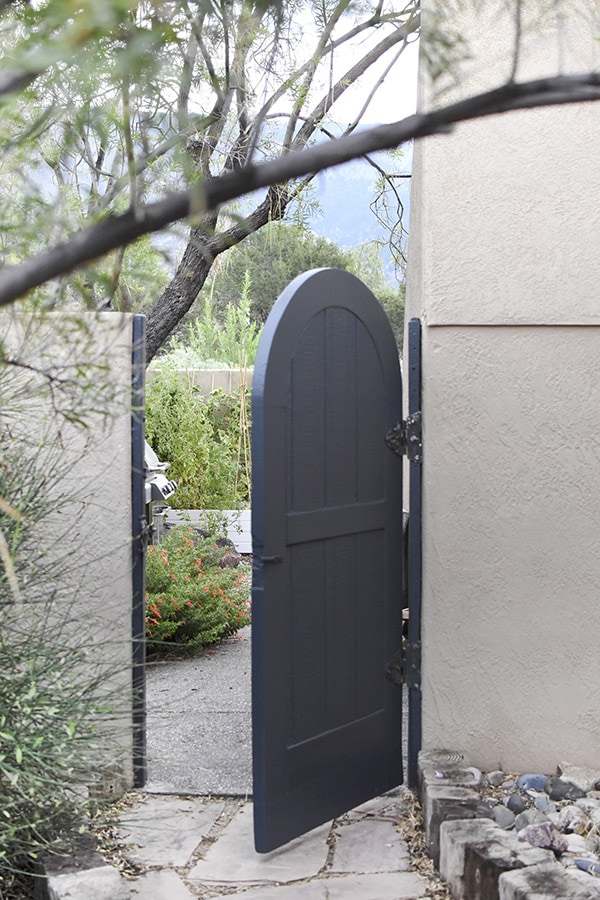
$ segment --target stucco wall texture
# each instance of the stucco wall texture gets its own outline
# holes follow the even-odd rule
[[[424,512],[423,523],[423,748],[449,746],[468,753],[474,765],[554,772],[558,761],[600,765],[600,602],[600,556],[597,546],[600,522],[600,253],[600,194],[595,147],[600,146],[600,105],[580,104],[499,116],[458,126],[452,135],[423,140],[416,149],[411,210],[407,312],[423,319]],[[555,20],[544,2],[529,5],[519,71],[521,78],[594,68],[598,65],[594,0],[582,0],[572,18]],[[496,85],[510,72],[512,24],[498,4],[489,3],[485,14],[465,6],[457,22],[473,53],[455,87],[445,93],[444,102]],[[441,103],[422,72],[421,109]]]
[[[99,681],[97,694],[106,700],[107,714],[101,726],[103,736],[98,758],[89,759],[90,783],[115,794],[133,786],[132,733],[132,603],[131,432],[132,316],[109,313],[77,315],[46,313],[40,318],[6,312],[0,320],[0,336],[11,355],[65,383],[48,393],[48,380],[40,377],[38,395],[28,389],[15,426],[22,439],[24,457],[37,454],[36,446],[47,446],[42,457],[48,460],[47,490],[53,506],[39,528],[39,544],[54,567],[59,595],[50,605],[50,640],[83,653],[81,680]],[[85,425],[71,424],[59,410],[81,417]]]

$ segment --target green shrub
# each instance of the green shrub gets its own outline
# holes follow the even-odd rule
[[[79,831],[87,802],[84,789],[89,780],[84,774],[83,763],[99,736],[93,722],[103,711],[90,686],[73,677],[75,666],[82,661],[79,655],[40,634],[19,635],[13,632],[9,640],[0,637],[3,666],[0,676],[0,791],[2,796],[0,822],[0,898],[9,897],[16,873],[29,871],[34,861],[42,851],[69,851],[73,835]]]
[[[248,588],[243,584],[244,576],[238,570],[218,565],[224,551],[216,545],[214,537],[202,538],[190,526],[174,527],[160,543],[149,547],[146,571],[147,586],[146,607],[146,621],[148,648],[150,655],[178,645],[194,649],[216,642],[234,633],[250,622]]]
[[[165,362],[176,365],[180,368],[209,368],[225,366],[231,368],[247,368],[253,366],[260,337],[260,328],[251,318],[250,278],[247,271],[243,278],[241,297],[237,303],[228,303],[221,317],[216,316],[210,292],[205,297],[201,316],[187,322],[183,342],[175,337],[171,340],[168,354],[157,359],[158,366]]]
[[[249,404],[246,389],[242,386],[239,394],[226,395],[220,390],[205,397],[184,373],[179,373],[170,366],[157,371],[148,387],[146,406],[146,437],[159,459],[170,462],[169,477],[179,484],[170,504],[176,509],[237,509],[249,503],[250,472],[248,408]]]
[[[86,787],[97,780],[103,760],[115,739],[114,706],[115,687],[110,673],[94,663],[98,642],[92,626],[74,625],[73,610],[78,598],[77,556],[72,554],[78,530],[81,501],[67,485],[70,466],[81,457],[78,447],[86,438],[86,421],[95,415],[93,409],[109,409],[114,390],[106,384],[102,365],[81,364],[86,331],[66,319],[47,337],[59,360],[62,347],[68,346],[72,363],[60,363],[57,370],[48,362],[47,377],[37,373],[35,350],[27,357],[27,347],[15,349],[10,364],[0,355],[0,620],[0,899],[30,896],[27,878],[40,854],[70,851],[76,845],[89,804]],[[36,347],[39,336],[34,322],[27,327],[27,337]],[[95,348],[99,339],[89,334]],[[66,520],[57,530],[57,518]],[[50,409],[52,421],[44,419]]]

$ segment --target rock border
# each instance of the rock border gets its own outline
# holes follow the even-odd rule
[[[507,831],[494,821],[490,807],[483,802],[481,791],[483,776],[478,769],[468,766],[463,754],[447,750],[420,751],[418,762],[419,791],[423,813],[423,821],[428,851],[455,900],[600,900],[600,880],[576,869],[567,869],[558,862],[552,850],[537,848],[517,839],[517,835]]]

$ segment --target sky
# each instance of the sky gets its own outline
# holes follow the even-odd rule
[[[418,39],[414,37],[404,49],[384,82],[377,90],[361,120],[361,125],[383,124],[398,121],[414,113],[416,108],[418,56]],[[373,28],[348,45],[341,45],[318,69],[311,89],[312,103],[320,99],[331,85],[336,83],[358,60],[366,52],[382,39],[383,32]],[[367,99],[371,88],[383,74],[399,51],[397,46],[391,48],[385,55],[370,66],[357,85],[348,88],[336,102],[328,118],[343,125],[353,121]],[[312,13],[303,14],[301,9],[298,14],[296,41],[296,63],[304,59],[308,49],[317,46],[319,36]],[[267,74],[263,71],[259,77],[266,75],[263,85],[264,99],[273,91],[280,78],[280,73],[276,73],[274,82],[271,71]],[[286,95],[270,110],[287,113],[290,106],[290,96]],[[348,20],[344,18],[338,26],[337,38],[348,30]]]
[[[385,124],[398,121],[414,113],[416,108],[417,84],[418,45],[416,41],[406,48],[392,71],[377,91],[363,119],[363,124]],[[336,117],[342,123],[346,118],[351,121],[355,112],[366,99],[369,90],[361,86],[350,88],[336,104]],[[371,71],[377,73],[384,72],[386,61],[373,66]],[[370,77],[370,84],[375,79]]]

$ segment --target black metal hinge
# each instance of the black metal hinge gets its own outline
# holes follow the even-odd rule
[[[421,685],[421,642],[406,643],[395,655],[385,668],[385,675],[389,680],[398,685],[405,684],[410,688],[415,688],[420,689]]]
[[[406,455],[409,462],[422,463],[423,452],[422,433],[422,420],[421,411],[417,411],[395,425],[388,433],[385,439],[387,446],[399,456]]]

